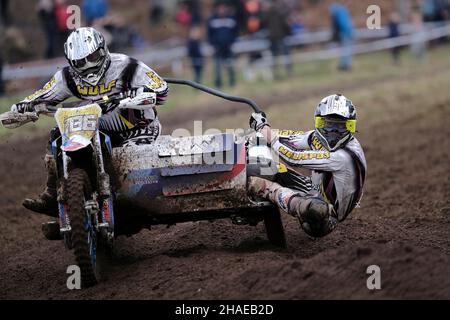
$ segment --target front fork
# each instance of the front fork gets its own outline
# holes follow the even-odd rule
[[[94,193],[93,200],[85,201],[85,211],[90,217],[96,232],[100,233],[101,237],[105,240],[107,245],[112,247],[114,239],[114,218],[113,201],[111,191],[110,179],[104,168],[104,162],[99,131],[97,131],[92,141],[94,161],[97,167],[97,177],[98,191]],[[58,203],[60,226],[60,232],[64,239],[65,244],[68,249],[72,249],[70,219],[66,213],[66,205],[64,199],[64,188],[62,188],[62,192],[58,191]],[[71,160],[65,151],[62,150],[62,169],[64,181],[68,179],[69,173],[69,165]],[[55,140],[52,145],[53,152],[56,158],[57,145]],[[111,151],[111,148],[108,137],[106,137],[109,150]],[[63,145],[65,142],[63,137],[61,137]]]

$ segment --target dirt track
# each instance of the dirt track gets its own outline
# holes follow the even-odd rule
[[[262,223],[257,228],[236,226],[227,221],[188,223],[169,228],[158,227],[129,238],[120,238],[117,242],[117,256],[104,271],[105,280],[95,287],[82,291],[70,291],[66,289],[66,267],[73,263],[72,253],[65,251],[62,243],[46,241],[40,233],[40,224],[47,218],[31,214],[20,206],[23,197],[39,193],[43,178],[41,155],[45,147],[45,137],[30,137],[24,140],[14,140],[0,143],[0,170],[1,181],[0,190],[0,299],[142,298],[149,299],[162,298],[175,299],[204,298],[253,299],[264,298],[287,299],[314,298],[450,298],[450,198],[449,163],[450,109],[446,103],[427,107],[430,112],[413,112],[409,118],[392,121],[381,130],[375,130],[375,126],[369,122],[362,124],[360,139],[365,148],[369,171],[362,209],[355,211],[331,236],[318,240],[311,240],[301,231],[293,218],[284,217],[289,248],[282,250],[268,244]],[[373,264],[380,265],[382,272],[382,290],[374,292],[366,288],[366,267]]]

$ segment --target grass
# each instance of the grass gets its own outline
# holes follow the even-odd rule
[[[275,96],[276,105],[262,105],[261,107],[268,112],[269,119],[276,126],[299,128],[311,127],[314,107],[321,97],[336,92],[341,92],[352,98],[356,105],[361,107],[360,116],[361,121],[366,117],[376,117],[382,119],[390,116],[390,113],[399,111],[399,107],[412,100],[426,104],[432,99],[438,101],[446,101],[448,90],[444,90],[450,79],[445,72],[438,72],[450,68],[450,47],[439,47],[429,52],[425,60],[421,61],[415,59],[405,52],[401,66],[393,66],[388,52],[374,53],[355,57],[354,71],[350,73],[341,73],[336,70],[336,61],[324,61],[296,66],[294,76],[271,82],[260,81],[253,83],[243,82],[241,73],[238,87],[224,89],[225,92],[251,98],[259,102]],[[202,111],[221,100],[184,86],[172,86],[169,99],[160,112],[169,116],[176,113],[181,108],[196,111]],[[221,129],[247,126],[249,110],[244,107],[241,112],[216,119],[208,119],[204,127],[212,127]],[[14,131],[0,128],[0,136],[40,133],[51,128],[54,123],[53,119],[44,117],[35,124],[29,124]],[[7,111],[12,104],[22,99],[26,94],[5,97],[0,99],[0,112]],[[308,98],[294,103],[284,103],[284,96],[302,92]],[[212,71],[210,66],[206,72],[206,84],[211,85]],[[432,75],[436,70],[438,77]],[[184,78],[190,78],[187,72]],[[380,114],[382,110],[389,113]],[[191,121],[200,119],[185,119]]]

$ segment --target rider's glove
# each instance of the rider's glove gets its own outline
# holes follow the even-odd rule
[[[252,113],[252,114],[249,121],[250,128],[256,131],[258,131],[262,129],[262,128],[266,126],[270,126],[267,120],[266,115],[264,112],[260,112],[256,113]]]
[[[34,108],[30,105],[32,104],[26,103],[18,103],[13,105],[12,104],[10,111],[22,113],[29,112],[33,112],[34,110]]]
[[[150,92],[151,90],[145,87],[138,87],[140,88],[136,88],[126,91],[120,95],[123,95],[124,97],[133,98],[143,93],[144,92]]]

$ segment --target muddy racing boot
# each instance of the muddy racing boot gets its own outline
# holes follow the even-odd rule
[[[297,216],[301,227],[309,236],[316,238],[322,237],[330,233],[337,226],[338,220],[332,205],[328,203],[319,197],[305,197],[295,196],[290,200],[289,207],[289,213]]]
[[[277,183],[257,177],[251,177],[249,180],[249,192],[256,196],[269,200],[287,213],[297,218],[302,229],[309,235],[313,237],[321,237],[331,232],[336,226],[338,221],[332,206],[320,197],[304,196],[297,192],[291,189],[283,187]]]
[[[23,206],[28,209],[35,212],[55,217],[58,215],[57,194],[56,179],[57,181],[56,168],[56,163],[52,155],[45,155],[45,167],[47,171],[47,179],[46,188],[43,193],[40,194],[37,199],[24,199]]]

